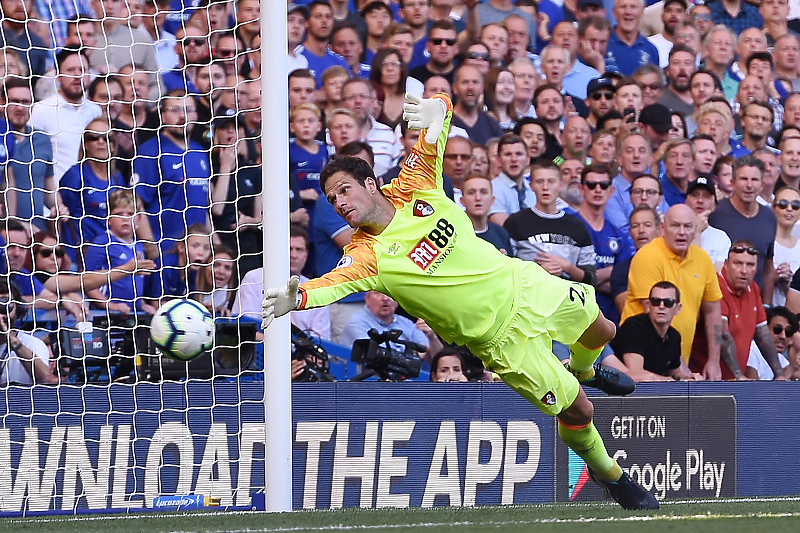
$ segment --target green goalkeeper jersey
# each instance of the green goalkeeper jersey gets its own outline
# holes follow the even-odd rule
[[[372,235],[360,229],[356,231],[341,260],[334,270],[301,286],[301,309],[327,305],[355,292],[376,290],[392,297],[410,314],[421,318],[446,341],[463,344],[488,341],[497,331],[511,310],[514,296],[513,277],[514,259],[507,258],[492,245],[476,236],[471,222],[463,210],[446,196],[442,188],[442,159],[452,115],[452,105],[449,98],[439,95],[448,108],[442,132],[434,145],[426,143],[424,130],[411,153],[406,158],[399,176],[381,189],[397,210],[394,217],[381,234]]]

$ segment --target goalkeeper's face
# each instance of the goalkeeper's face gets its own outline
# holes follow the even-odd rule
[[[380,210],[380,200],[383,198],[374,179],[367,178],[364,185],[360,183],[349,173],[340,171],[329,177],[325,183],[325,189],[326,197],[333,206],[336,212],[352,227],[368,226],[375,221]]]

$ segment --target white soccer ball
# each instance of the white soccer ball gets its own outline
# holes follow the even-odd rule
[[[157,310],[151,321],[151,337],[154,343],[164,355],[178,361],[189,361],[198,357],[212,348],[213,343],[214,323],[212,315],[207,308],[195,300],[185,299],[176,299],[166,303]]]

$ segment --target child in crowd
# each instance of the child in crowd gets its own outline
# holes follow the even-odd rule
[[[196,223],[189,226],[184,236],[175,246],[172,251],[164,253],[157,263],[158,274],[149,277],[149,286],[144,290],[153,301],[153,305],[157,307],[167,300],[175,298],[191,298],[202,302],[202,295],[210,292],[211,288],[206,279],[201,274],[203,267],[209,267],[211,258],[211,233],[204,225]]]
[[[303,103],[293,107],[290,112],[290,132],[296,136],[289,141],[289,172],[296,177],[304,207],[313,215],[313,209],[316,199],[321,193],[319,182],[320,173],[328,161],[326,146],[315,138],[322,129],[321,112],[315,104]]]
[[[85,270],[101,271],[120,267],[135,257],[144,258],[144,245],[136,239],[135,228],[139,219],[143,218],[142,211],[136,209],[137,200],[130,190],[120,189],[110,193],[108,207],[109,215],[107,232],[97,237],[85,251]],[[141,311],[150,314],[156,312],[156,307],[145,301],[145,280],[141,275],[127,276],[98,289],[109,303],[105,304],[108,309],[126,312]]]

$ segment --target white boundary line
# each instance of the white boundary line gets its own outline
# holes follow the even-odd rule
[[[317,531],[321,532],[336,531],[353,531],[423,529],[430,528],[481,526],[495,528],[513,526],[521,526],[545,524],[577,524],[619,522],[666,522],[697,521],[718,519],[771,518],[800,517],[800,512],[795,513],[764,513],[742,514],[706,514],[684,515],[634,516],[618,518],[610,517],[606,518],[548,519],[542,519],[511,521],[494,521],[426,522],[406,524],[368,525],[343,525],[299,527],[265,528],[260,529],[250,528],[235,530],[228,529],[212,531],[209,533],[287,533],[307,531]],[[191,533],[195,530],[174,530],[170,533]]]
[[[348,531],[390,529],[428,528],[452,526],[479,526],[498,527],[518,525],[599,523],[608,522],[671,522],[716,519],[800,517],[800,511],[781,513],[768,513],[715,514],[711,513],[684,515],[651,515],[620,517],[560,519],[555,518],[509,521],[422,522],[406,524],[360,525],[344,525],[293,527],[229,530],[218,530],[214,533],[287,533],[299,531]],[[54,522],[93,522],[111,520],[123,520],[145,518],[174,519],[183,519],[191,517],[217,517],[237,515],[267,515],[261,511],[243,511],[211,512],[142,513],[96,516],[75,516],[19,517],[3,519],[6,524],[20,523],[24,524]],[[699,504],[777,502],[800,502],[800,496],[789,497],[744,497],[720,499],[679,499],[660,502],[663,507]],[[563,506],[567,502],[545,504],[473,507],[460,509],[478,510],[483,509],[515,509],[552,508]],[[614,502],[580,502],[566,505],[573,507],[616,507]],[[317,513],[345,513],[348,509],[330,511],[299,511],[298,515]],[[419,509],[428,512],[436,512],[437,508]],[[368,514],[372,509],[359,509]],[[171,533],[189,533],[176,530]]]

